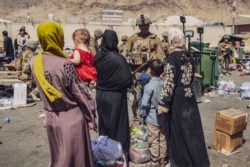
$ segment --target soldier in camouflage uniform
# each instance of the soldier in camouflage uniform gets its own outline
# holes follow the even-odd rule
[[[129,64],[131,60],[130,58],[131,58],[129,54],[128,53],[127,45],[126,44],[128,40],[128,36],[126,35],[125,35],[121,37],[122,44],[119,45],[118,50],[119,48],[119,53],[123,55],[126,59]]]
[[[220,50],[219,55],[219,59],[220,71],[224,74],[228,74],[229,72],[229,65],[231,61],[232,50],[231,49],[232,45],[230,41],[230,36],[228,35],[224,35],[223,37],[223,41],[219,43],[219,48]]]
[[[29,40],[26,44],[25,50],[21,52],[21,54],[15,61],[15,65],[17,72],[17,78],[22,81],[26,82],[28,87],[28,96],[30,96],[34,101],[38,101],[42,100],[38,97],[39,95],[39,93],[37,88],[34,84],[32,77],[30,65],[30,61],[31,57],[35,55],[35,51],[39,43],[40,42],[36,41]]]
[[[168,49],[169,48],[168,39],[167,33],[165,30],[162,34],[163,39],[162,39],[161,43],[162,41],[162,47],[164,58],[164,63],[166,58],[169,54]]]
[[[119,53],[121,53],[121,54],[125,52],[126,50],[126,42],[128,41],[128,37],[129,36],[125,35],[121,37],[122,44],[120,46],[119,44],[118,50],[119,48]]]
[[[89,47],[90,50],[93,51],[94,55],[98,52],[99,52],[99,47],[98,40],[102,38],[103,32],[102,30],[98,29],[97,28],[94,32],[94,37],[91,37]]]
[[[131,60],[129,64],[134,75],[135,80],[134,83],[134,88],[132,92],[134,96],[134,100],[132,106],[132,110],[134,118],[134,121],[137,121],[139,119],[138,114],[138,98],[140,89],[140,85],[137,83],[138,79],[138,76],[143,72],[147,71],[147,65],[148,61],[153,59],[158,58],[162,59],[162,50],[160,38],[155,34],[150,32],[149,29],[151,22],[150,17],[146,14],[141,14],[137,16],[136,21],[136,26],[138,26],[140,30],[140,32],[136,33],[130,37],[129,38],[126,47]]]

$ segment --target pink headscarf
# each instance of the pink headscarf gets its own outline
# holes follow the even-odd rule
[[[185,51],[186,49],[185,45],[186,43],[184,34],[180,29],[176,28],[170,28],[168,31],[168,35],[169,49],[169,53],[173,52],[174,51]]]

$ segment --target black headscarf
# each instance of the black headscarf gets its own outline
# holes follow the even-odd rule
[[[97,78],[97,89],[113,91],[118,91],[124,88],[128,88],[132,83],[132,77],[129,65],[128,64],[123,56],[119,54],[118,47],[117,48],[118,42],[118,38],[116,32],[111,30],[105,30],[104,34],[103,35],[100,48],[101,50],[100,52],[96,54],[94,61],[94,65],[97,70],[98,75]]]

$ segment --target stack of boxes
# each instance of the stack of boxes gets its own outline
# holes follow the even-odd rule
[[[213,141],[213,148],[220,152],[226,153],[230,153],[234,151],[234,150],[242,145],[243,139],[243,132],[246,128],[247,126],[248,114],[238,109],[230,108],[228,109],[217,112],[216,117],[215,123],[215,127]]]

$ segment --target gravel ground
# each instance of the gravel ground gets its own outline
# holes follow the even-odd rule
[[[0,144],[0,167],[44,167],[48,165],[50,155],[49,154],[49,148],[45,130],[42,126],[42,119],[38,116],[43,113],[42,103],[38,102],[35,106],[10,110],[0,110],[0,140],[3,144]],[[200,112],[209,156],[211,164],[211,167],[250,167],[250,128],[250,124],[248,124],[247,130],[244,131],[244,144],[236,150],[239,152],[228,156],[211,149],[213,136],[214,124],[216,112],[228,108],[238,108],[245,112],[249,113],[250,109],[245,108],[250,102],[244,101],[238,99],[239,95],[238,93],[234,94],[219,95],[216,97],[211,97],[205,94],[204,99],[208,99],[212,102],[206,103],[199,103]],[[224,81],[232,80],[238,86],[243,82],[249,80],[249,76],[239,76],[239,72],[233,72],[231,76],[222,78]],[[4,124],[3,121],[5,117],[9,117],[11,121],[9,124]],[[91,132],[92,138],[96,137],[97,133]],[[131,118],[132,114],[129,112]]]

